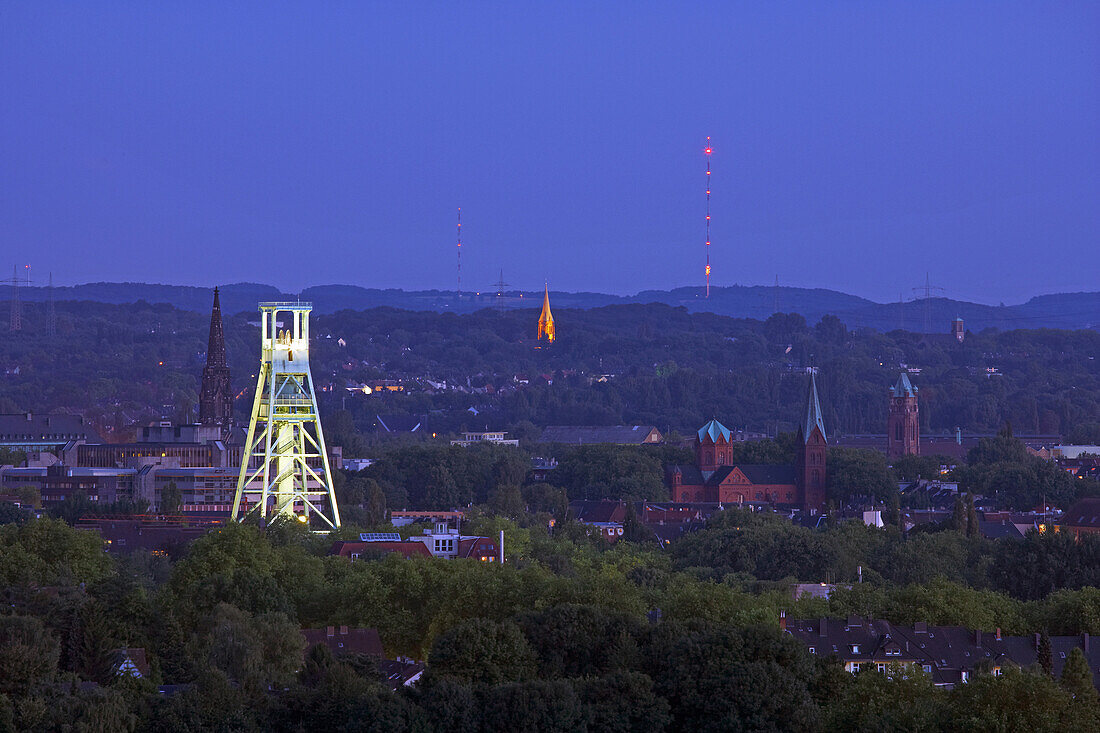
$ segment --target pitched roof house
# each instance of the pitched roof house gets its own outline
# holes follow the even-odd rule
[[[999,675],[1005,666],[1024,668],[1036,664],[1039,636],[1003,636],[999,629],[991,633],[954,626],[930,626],[922,622],[907,626],[849,615],[846,619],[823,618],[788,622],[781,618],[781,626],[806,646],[811,654],[837,657],[848,671],[854,673],[869,669],[886,672],[893,663],[902,666],[917,665],[929,676],[937,687],[949,688],[968,682],[975,673],[984,672]],[[1082,648],[1093,672],[1094,684],[1100,687],[1100,645],[1093,643],[1088,633],[1080,636],[1051,637],[1055,677],[1059,675],[1072,648]]]
[[[618,426],[547,426],[538,441],[544,443],[559,443],[577,445],[606,444],[631,445],[658,444],[663,442],[664,437],[656,427],[647,425],[622,425]]]
[[[1071,506],[1064,514],[1060,525],[1063,531],[1071,532],[1075,538],[1083,534],[1100,533],[1100,498],[1086,498],[1080,500]]]

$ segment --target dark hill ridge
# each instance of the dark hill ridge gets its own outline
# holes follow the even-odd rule
[[[646,290],[630,297],[588,292],[550,294],[554,308],[593,308],[607,305],[654,302],[683,307],[692,312],[710,312],[731,317],[765,319],[773,313],[778,299],[779,311],[801,313],[811,325],[827,314],[835,314],[851,328],[867,327],[886,332],[897,328],[923,332],[927,307],[931,333],[947,333],[951,319],[961,315],[968,330],[1031,328],[1100,329],[1100,292],[1041,295],[1019,305],[993,306],[941,298],[897,303],[880,303],[832,290],[765,286],[713,287],[710,299],[703,298],[699,287],[684,287],[666,291]],[[275,287],[253,283],[239,283],[221,286],[222,308],[229,313],[254,310],[259,300],[310,300],[321,314],[386,306],[410,310],[467,313],[486,308],[532,308],[540,306],[541,292],[510,290],[500,299],[493,292],[465,293],[458,299],[453,291],[380,289],[348,285],[332,285],[307,288],[299,294],[282,293]],[[54,288],[54,299],[112,303],[145,302],[170,304],[183,309],[206,313],[211,303],[210,288],[139,283],[92,283]],[[49,296],[45,287],[22,287],[19,295],[24,302],[44,302]]]

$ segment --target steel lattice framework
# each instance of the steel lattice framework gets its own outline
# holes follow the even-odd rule
[[[294,517],[306,523],[314,513],[332,528],[341,526],[309,363],[309,316],[311,303],[260,302],[262,354],[255,395],[232,511],[233,520],[243,519],[246,514],[256,511],[264,518],[277,516]],[[279,313],[289,317],[289,328],[280,330]],[[310,465],[311,461],[323,469],[320,474]]]

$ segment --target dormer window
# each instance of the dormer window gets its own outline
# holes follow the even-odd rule
[[[850,652],[853,654],[859,654],[860,652],[860,646],[857,644],[854,644],[850,645]]]

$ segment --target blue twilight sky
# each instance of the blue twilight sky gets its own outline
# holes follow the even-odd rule
[[[704,139],[713,136],[713,283],[828,287],[888,301],[930,277],[949,297],[1010,304],[1047,291],[1100,290],[1100,2],[887,2],[392,2],[65,2],[5,0],[0,9],[0,268],[29,263],[40,283],[51,269],[58,283],[132,280],[203,285],[249,280],[293,289],[332,282],[413,289],[455,287],[455,212],[463,207],[463,288],[486,288],[500,276],[518,287],[626,293],[702,283]]]

